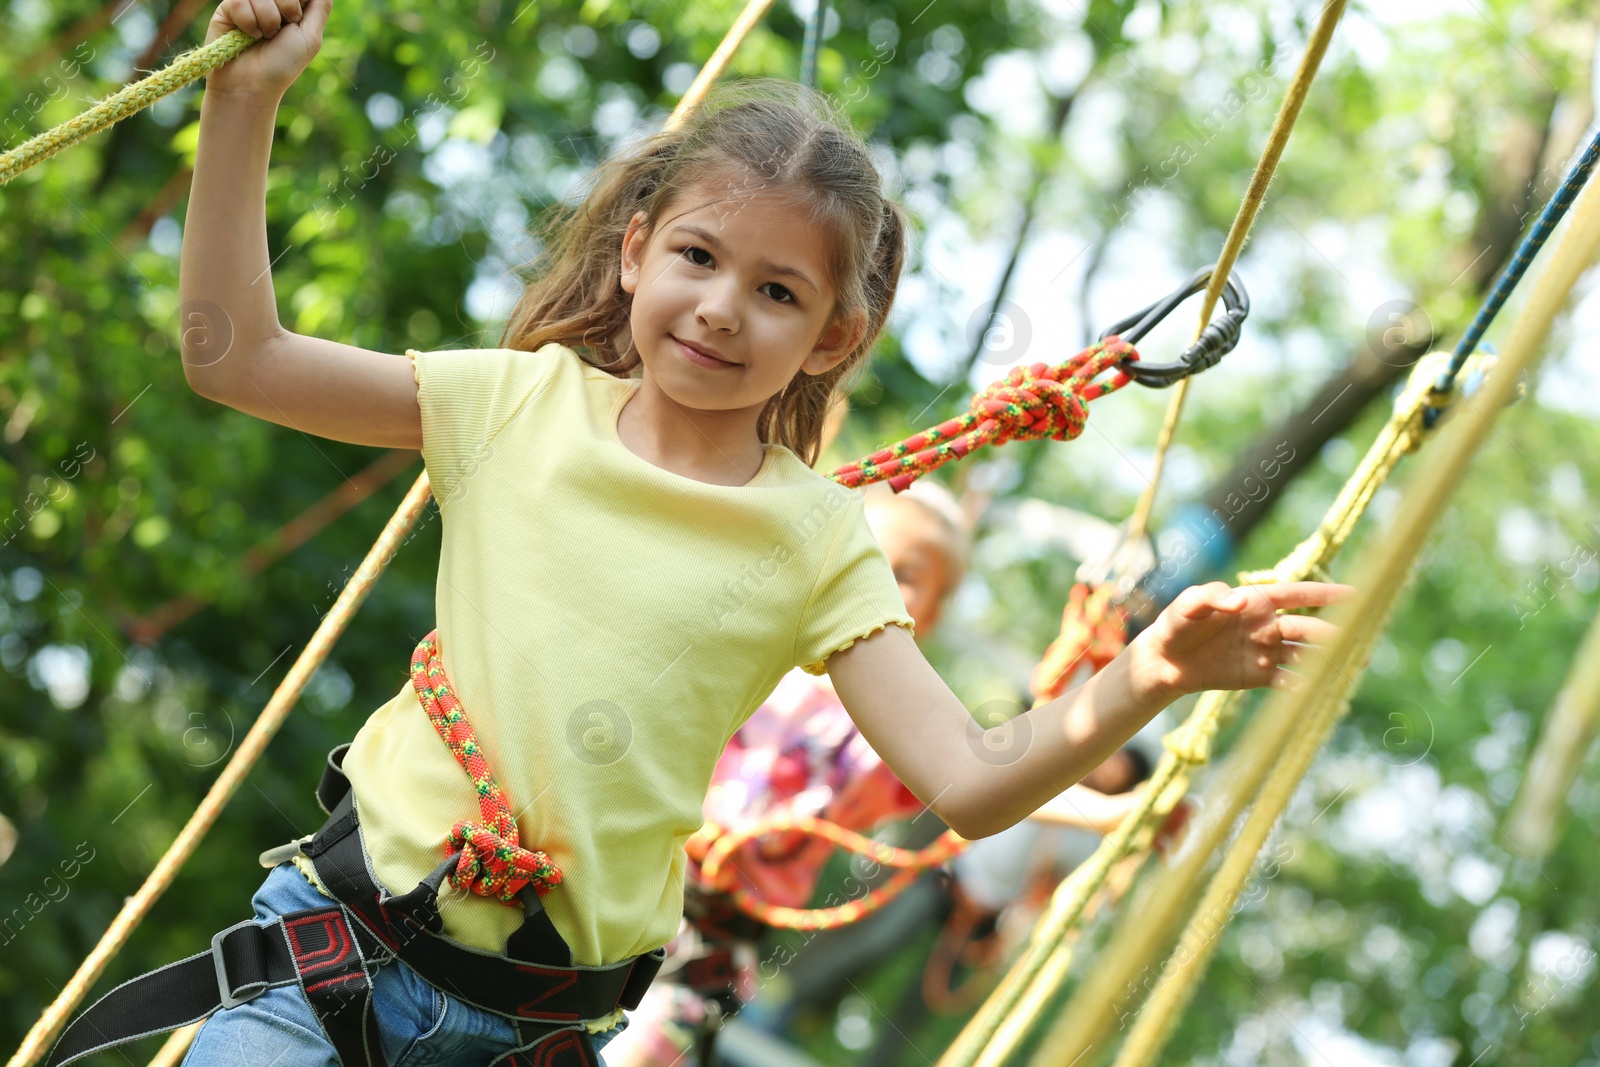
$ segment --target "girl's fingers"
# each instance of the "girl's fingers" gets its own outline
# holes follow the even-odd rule
[[[1223,582],[1212,582],[1185,589],[1174,602],[1172,608],[1188,619],[1202,619],[1218,611],[1227,612],[1237,612],[1247,603],[1243,591],[1233,589]]]
[[[250,6],[254,14],[259,27],[268,38],[274,36],[281,27],[283,19],[274,0],[250,0]]]
[[[237,0],[237,2],[223,5],[229,8],[228,14],[234,26],[251,37],[259,38],[264,35],[256,14],[249,0]]]
[[[1321,618],[1299,615],[1286,615],[1278,617],[1277,621],[1279,633],[1284,640],[1311,645],[1329,645],[1335,641],[1339,633],[1339,627]]]
[[[1344,600],[1355,592],[1353,587],[1338,583],[1314,582],[1305,581],[1268,584],[1250,587],[1250,592],[1262,594],[1275,608],[1282,609],[1327,606]]]

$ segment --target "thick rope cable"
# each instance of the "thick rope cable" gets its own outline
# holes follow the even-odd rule
[[[674,130],[680,127],[699,106],[712,86],[731,63],[733,57],[749,33],[763,18],[774,0],[749,0],[712,55],[701,69],[664,124],[665,129]]]
[[[232,30],[210,43],[182,54],[164,69],[136,82],[95,104],[88,110],[68,121],[38,135],[0,156],[0,185],[7,183],[23,171],[38,163],[147,107],[173,92],[221,67],[257,42],[240,30]]]
[[[1315,529],[1271,569],[1239,573],[1241,584],[1270,584],[1322,578],[1377,492],[1405,456],[1416,449],[1428,432],[1426,411],[1444,400],[1432,388],[1446,357],[1437,352],[1417,363],[1392,414]],[[1167,791],[1147,796],[1150,820],[1164,818],[1185,793],[1195,771],[1209,761],[1213,738],[1236,714],[1246,695],[1238,690],[1204,693],[1184,723],[1165,738],[1166,749],[1156,771]],[[1274,754],[1288,742],[1288,735],[1274,735],[1263,744],[1241,741],[1241,751],[1264,753],[1267,762],[1258,766],[1247,759],[1235,762],[1224,780],[1229,783],[1229,798],[1214,821],[1209,813],[1217,809],[1211,797],[1183,852],[1199,864],[1184,867],[1190,885],[1262,782]],[[1107,980],[1085,982],[1078,997],[1099,1001],[1087,1016],[1103,1020],[1111,998],[1123,990],[1126,979],[1113,985]],[[1145,905],[1140,906],[1140,928],[1148,932],[1160,929]],[[1140,847],[1140,837],[1130,835],[1131,849]],[[1240,781],[1249,781],[1248,790],[1233,791]],[[1057,1049],[1051,1059],[1035,1061],[1041,1065],[1061,1056]],[[1104,1034],[1098,1034],[1083,1046],[1095,1044]],[[1477,363],[1489,363],[1488,357],[1478,357]],[[1109,851],[1112,838],[1100,847]],[[1129,818],[1144,815],[1137,809]]]
[[[1332,37],[1348,0],[1329,0],[1322,12],[1272,126],[1269,136],[1229,231],[1203,297],[1196,334],[1197,340],[1209,322],[1228,278],[1246,242]],[[1151,475],[1130,518],[1128,540],[1135,540],[1145,534],[1166,458],[1186,401],[1191,378],[1178,381],[1165,414],[1156,446]]]
[[[1225,823],[1192,831],[1191,840],[1201,851],[1186,863],[1167,872],[1149,899],[1140,902],[1140,923],[1123,923],[1036,1056],[1035,1067],[1079,1055],[1105,1038],[1118,1011],[1115,1000],[1171,941],[1188,891],[1196,884],[1209,853],[1220,846],[1231,821],[1243,812],[1261,779],[1257,775],[1248,790],[1233,789],[1239,770],[1226,779]],[[1325,576],[1325,566],[1349,534],[1386,475],[1391,464],[1379,457],[1386,452],[1396,460],[1407,450],[1402,439],[1426,429],[1446,403],[1464,365],[1448,370],[1465,353],[1469,355],[1508,294],[1498,285],[1473,320],[1478,327],[1471,342],[1459,342],[1449,360],[1436,353],[1416,368],[1400,404],[1412,412],[1404,416],[1405,430],[1392,421],[1342,491],[1342,501],[1331,510],[1318,530],[1272,571],[1240,575],[1242,581],[1289,580]],[[1520,242],[1516,257],[1524,262],[1518,279],[1565,209],[1548,207],[1533,231]],[[1595,165],[1589,151],[1569,174],[1563,190],[1569,203],[1584,183],[1580,177]],[[1420,411],[1421,423],[1413,424],[1421,379],[1433,365],[1441,367],[1427,404]],[[1239,695],[1225,695],[1215,711],[1220,723],[1229,720]]]
[[[1564,806],[1600,724],[1600,614],[1596,615],[1573,658],[1569,672],[1545,721],[1506,824],[1506,835],[1533,864],[1541,862],[1556,842]]]
[[[195,850],[224,806],[230,801],[298,699],[308,681],[320,667],[427,504],[432,488],[426,471],[411,487],[352,577],[197,808],[136,893],[128,899],[96,945],[26,1035],[6,1067],[31,1067],[44,1055],[85,995]],[[242,51],[253,39],[234,30],[211,44],[179,57],[171,66],[115,95],[102,106],[0,157],[0,182],[118,119],[110,118],[90,129],[89,115],[101,110],[127,117],[119,100],[131,93],[142,93],[143,107],[217,67]],[[687,113],[700,103],[711,80],[705,77],[708,70],[722,71],[751,26],[770,6],[772,0],[751,0],[675,110],[668,125],[680,124]],[[217,46],[236,37],[244,38],[231,53]]]
[[[1154,961],[1165,953],[1190,911],[1205,869],[1224,844],[1240,816],[1254,798],[1273,763],[1288,743],[1296,724],[1268,715],[1255,715],[1215,776],[1215,784],[1206,794],[1199,813],[1171,866],[1162,871],[1120,914],[1113,933],[1054,1026],[1046,1034],[1030,1062],[1030,1067],[1051,1067],[1074,1062],[1107,1039],[1113,1026],[1123,1024],[1136,982],[1147,977]]]
[[[1030,1022],[1048,999],[1042,995],[1030,996],[1026,1006],[1021,1005],[1028,987],[1043,976],[1045,988],[1057,985],[1066,967],[1050,962],[1067,931],[1080,919],[1088,899],[1104,883],[1117,857],[1128,854],[1135,841],[1147,852],[1155,832],[1154,807],[1159,802],[1169,814],[1187,790],[1188,776],[1175,761],[1163,760],[1147,789],[1147,799],[1071,878],[1062,883],[1018,963],[939,1061],[939,1067],[986,1067],[1002,1063],[1016,1048],[1016,1035],[1027,1026],[1007,1027],[1012,1040],[997,1040],[1006,1017],[1021,1008]],[[1290,84],[1206,290],[1199,319],[1202,331],[1209,320],[1255,219],[1347,2],[1331,0],[1324,8]],[[1130,538],[1142,536],[1157,484],[1153,477],[1130,524]],[[1187,378],[1175,393],[1163,426],[1166,446],[1170,446],[1186,390]],[[1204,752],[1202,759],[1186,761],[1193,767],[1209,756],[1210,734],[1200,746],[1198,736],[1191,744],[1190,757]],[[1156,476],[1165,450],[1158,444]]]
[[[1274,771],[1250,817],[1205,896],[1182,942],[1195,945],[1208,909],[1229,908],[1252,869],[1257,852],[1344,710],[1365,658],[1389,616],[1437,520],[1465,476],[1465,469],[1500,413],[1517,394],[1524,374],[1537,367],[1552,323],[1600,249],[1600,197],[1592,192],[1582,198],[1545,274],[1515,321],[1499,363],[1491,370],[1477,398],[1465,400],[1403,495],[1398,515],[1385,536],[1366,553],[1354,579],[1356,594],[1329,614],[1343,629],[1296,692],[1272,694],[1267,704],[1283,708],[1282,716],[1303,724],[1303,740]],[[1115,1067],[1142,1067],[1158,1055],[1198,983],[1220,939],[1220,930],[1198,942],[1200,947],[1166,971],[1129,1036]]]

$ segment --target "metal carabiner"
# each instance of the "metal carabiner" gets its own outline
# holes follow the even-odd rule
[[[1139,384],[1153,388],[1165,388],[1184,378],[1213,366],[1235,347],[1250,307],[1248,295],[1237,275],[1231,272],[1222,292],[1224,314],[1208,323],[1197,340],[1173,363],[1154,363],[1124,360],[1118,366]],[[1136,344],[1183,301],[1206,288],[1214,270],[1214,266],[1200,269],[1179,289],[1146,308],[1115,323],[1100,335],[1101,341],[1115,334],[1130,344]]]

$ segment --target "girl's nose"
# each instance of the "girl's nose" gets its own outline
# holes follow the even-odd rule
[[[697,309],[697,316],[709,329],[726,332],[737,332],[739,320],[734,279],[720,279],[706,286],[702,292]]]

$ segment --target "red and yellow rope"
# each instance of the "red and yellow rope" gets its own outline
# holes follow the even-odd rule
[[[1132,378],[1121,370],[1103,383],[1094,380],[1123,361],[1139,359],[1133,347],[1114,335],[1053,366],[1041,362],[1018,366],[972,398],[968,412],[831,472],[830,477],[850,489],[886,479],[897,493],[926,473],[986,445],[1001,445],[1010,440],[1075,439],[1086,425],[1088,402],[1124,387]]]
[[[736,830],[708,822],[686,844],[686,851],[697,866],[697,876],[709,890],[722,894],[743,913],[777,928],[813,930],[831,928],[855,922],[891,901],[925,870],[940,865],[964,851],[969,842],[949,830],[925,848],[913,850],[892,846],[837,824],[810,816],[779,815]],[[826,839],[852,852],[868,856],[884,866],[901,868],[893,877],[858,900],[831,907],[808,909],[770,904],[738,884],[738,873],[730,858],[741,846],[766,834],[787,829]]]
[[[545,852],[521,847],[515,817],[489,765],[462,705],[450,687],[440,659],[436,629],[423,638],[414,651],[411,663],[412,684],[428,717],[460,765],[467,771],[477,793],[482,821],[457,820],[443,845],[447,852],[459,852],[458,862],[450,877],[455,887],[511,903],[518,903],[517,893],[532,882],[541,897],[562,880],[562,873]]]

